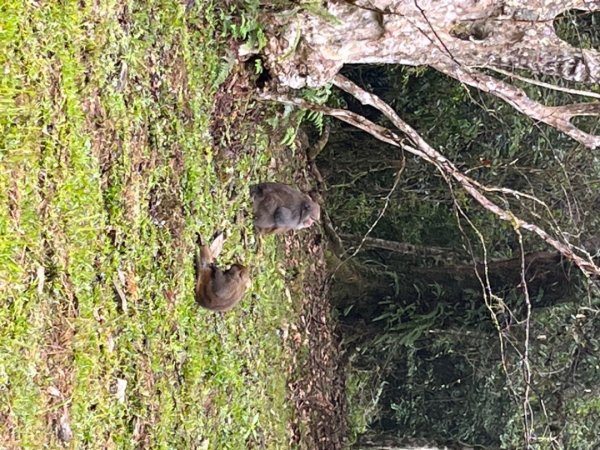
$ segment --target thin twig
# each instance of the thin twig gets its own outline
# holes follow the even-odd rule
[[[500,68],[489,66],[479,66],[479,68],[489,69],[502,74],[536,86],[543,87],[552,90],[568,93],[570,94],[588,97],[600,99],[600,94],[589,91],[586,91],[559,86],[558,86],[518,75]]]

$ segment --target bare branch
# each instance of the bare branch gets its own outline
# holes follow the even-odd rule
[[[286,95],[270,93],[259,93],[256,97],[262,100],[269,100],[313,110],[328,114],[354,126],[372,135],[382,141],[403,149],[435,165],[441,172],[450,176],[456,180],[478,203],[501,219],[510,223],[517,229],[521,228],[537,234],[540,238],[560,252],[566,258],[572,261],[586,274],[600,276],[600,268],[591,260],[587,260],[576,254],[571,246],[554,238],[537,225],[529,223],[515,216],[509,211],[505,210],[486,197],[481,191],[486,188],[459,171],[453,163],[433,148],[411,127],[399,118],[390,106],[377,97],[363,90],[342,75],[337,75],[334,82],[337,86],[353,95],[364,104],[372,106],[380,111],[399,129],[408,136],[411,141],[415,143],[416,147],[408,145],[397,134],[386,128],[378,125],[355,113],[348,111],[314,104],[299,98],[292,98]]]
[[[446,63],[432,65],[433,68],[454,78],[461,82],[479,89],[502,99],[522,113],[534,119],[552,126],[588,148],[594,149],[600,147],[600,136],[588,134],[571,123],[569,119],[579,115],[598,115],[600,111],[600,103],[595,103],[559,106],[553,107],[543,105],[529,98],[523,90],[491,76],[454,64],[450,64]]]
[[[523,355],[521,361],[525,389],[522,398],[523,417],[524,423],[524,441],[528,443],[532,441],[532,437],[534,432],[534,414],[530,402],[532,373],[531,364],[529,357],[530,352],[532,307],[531,302],[526,274],[526,261],[522,234],[517,230],[518,239],[519,243],[521,260],[521,286],[526,307],[526,316],[524,320],[525,328],[525,336],[523,342]]]
[[[530,78],[524,77],[509,71],[496,67],[487,65],[480,67],[484,69],[489,69],[504,75],[524,82],[530,84],[546,88],[552,90],[563,92],[575,95],[600,99],[600,94],[594,92],[568,88],[561,86],[555,85]]]
[[[348,241],[354,242],[363,240],[364,246],[368,248],[376,248],[386,250],[397,253],[409,255],[414,255],[436,257],[444,257],[454,255],[457,253],[455,249],[430,246],[419,246],[403,242],[393,241],[377,238],[368,237],[364,238],[360,236],[345,233],[340,235],[341,238]]]
[[[325,147],[329,139],[331,128],[330,124],[328,122],[323,129],[323,134],[319,137],[318,141],[307,149],[307,156],[309,160],[315,160]]]

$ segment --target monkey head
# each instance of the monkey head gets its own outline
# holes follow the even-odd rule
[[[320,220],[320,205],[310,198],[303,202],[302,209],[302,220],[300,226],[297,228],[307,228]]]

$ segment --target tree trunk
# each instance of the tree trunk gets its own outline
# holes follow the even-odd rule
[[[600,0],[516,0],[510,3],[497,0],[361,0],[354,1],[332,0],[324,3],[317,12],[293,11],[267,17],[266,32],[268,39],[263,55],[270,74],[282,84],[295,88],[322,86],[334,80],[344,64],[381,64],[428,65],[464,83],[501,98],[522,113],[558,129],[589,148],[600,148],[600,136],[589,134],[572,123],[574,116],[600,116],[600,103],[594,102],[555,106],[547,106],[529,98],[523,90],[478,69],[526,69],[535,73],[560,77],[566,80],[592,84],[600,82],[600,51],[575,48],[557,36],[553,26],[556,16],[572,9],[600,11]]]
[[[379,300],[389,297],[402,304],[418,298],[425,304],[433,305],[440,301],[444,301],[459,307],[472,308],[473,292],[480,292],[483,300],[481,280],[477,275],[475,268],[480,275],[486,272],[486,266],[479,262],[476,267],[472,264],[455,266],[423,267],[411,267],[402,272],[398,272],[395,280],[389,276],[386,280],[383,273],[378,276],[370,270],[360,277],[358,269],[362,266],[356,265],[352,277],[339,276],[344,282],[331,291],[335,293],[332,302],[339,308],[344,309],[352,304],[352,317],[370,320],[383,312]],[[536,252],[525,255],[525,276],[528,292],[535,307],[544,307],[567,300],[573,285],[569,272],[558,253],[548,252]],[[520,284],[522,276],[521,258],[491,261],[486,265],[491,292],[499,292]],[[439,291],[435,286],[443,286],[443,291]]]
[[[578,49],[558,38],[553,27],[553,19],[562,13],[574,9],[589,11],[600,11],[600,0],[517,0],[513,2],[494,0],[360,0],[349,2],[339,0],[326,2],[319,11],[302,11],[271,16],[269,30],[269,40],[265,54],[271,74],[276,76],[281,83],[294,88],[321,86],[331,81],[344,64],[381,64],[428,65],[450,73],[455,66],[471,67],[521,68],[542,74],[559,76],[564,79],[588,83],[600,83],[600,53],[594,50]]]

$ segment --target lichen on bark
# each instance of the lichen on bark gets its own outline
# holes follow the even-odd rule
[[[294,88],[322,86],[330,81],[344,64],[375,64],[436,65],[438,69],[445,64],[449,65],[458,64],[469,67],[497,67],[505,69],[527,69],[537,73],[558,76],[568,80],[590,83],[600,83],[600,53],[594,50],[578,49],[559,39],[553,27],[553,19],[559,14],[575,8],[590,11],[600,10],[600,2],[539,0],[534,1],[462,0],[377,0],[339,1],[322,2],[322,10],[319,14],[305,10],[269,17],[267,31],[271,38],[264,53],[268,68],[280,83]]]

